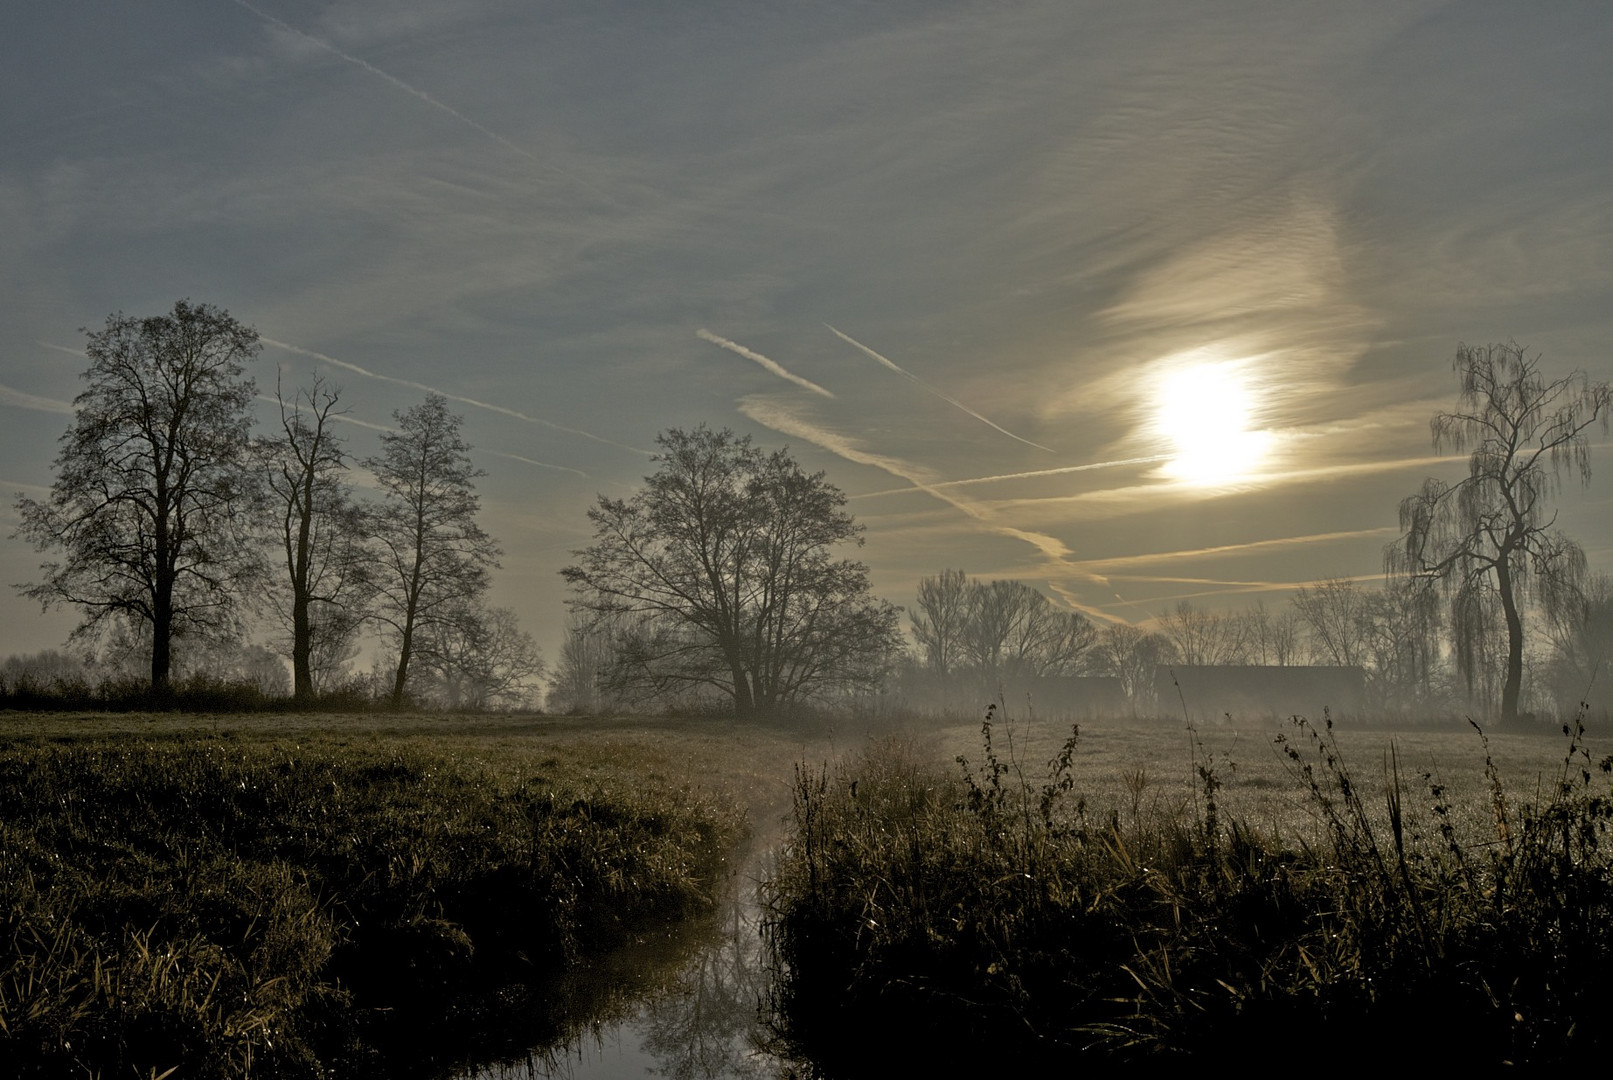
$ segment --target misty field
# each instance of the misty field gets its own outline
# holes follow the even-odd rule
[[[1109,1058],[1213,1050],[1205,1032],[1241,1038],[1256,1024],[1376,1020],[1371,1001],[1335,1002],[1347,949],[1316,950],[1319,931],[1370,937],[1343,894],[1367,900],[1393,962],[1364,977],[1402,979],[1382,1000],[1443,988],[1434,960],[1470,965],[1485,898],[1516,884],[1564,917],[1523,942],[1599,965],[1607,955],[1606,869],[1596,845],[1606,817],[1583,800],[1613,739],[1587,736],[1567,776],[1578,817],[1530,817],[1524,804],[1556,799],[1568,743],[1558,734],[1491,735],[1487,751],[1476,732],[1336,732],[1354,794],[1344,799],[1302,731],[1276,722],[1186,730],[1179,720],[1085,725],[1067,757],[1069,726],[1033,716],[994,716],[988,755],[978,719],[896,733],[823,723],[799,729],[718,720],[517,716],[9,715],[0,724],[0,1067],[93,1075],[316,1076],[323,1070],[429,1076],[565,1035],[609,1012],[611,1002],[557,1000],[558,977],[598,965],[614,950],[703,915],[749,837],[783,846],[767,895],[781,1029],[801,1052],[825,1060],[824,1026],[843,1044],[849,1002],[899,1061],[920,1053],[934,1024],[977,1033],[981,1051],[1055,1063],[1098,1050]],[[1407,859],[1393,855],[1386,768],[1399,768]],[[1260,995],[1311,964],[1328,974],[1273,1004]],[[1519,858],[1496,872],[1498,808]],[[1567,847],[1542,849],[1530,821],[1552,821]],[[1396,882],[1406,873],[1414,887],[1397,901],[1370,859]],[[1496,1012],[1466,993],[1450,1001],[1480,1018]],[[1509,1026],[1569,1038],[1535,1015]],[[1519,997],[1506,987],[1488,987],[1496,1002]]]
[[[748,736],[691,723],[672,746],[630,729],[412,718],[361,726],[350,719],[150,716],[44,718],[10,715],[0,725],[0,1071],[8,1075],[195,1076],[444,1075],[460,1065],[565,1035],[567,1026],[593,1019],[567,1001],[546,1007],[552,981],[646,934],[710,911],[717,885],[746,831],[742,802],[755,788]]]
[[[1050,1069],[1229,1059],[1276,1068],[1323,1054],[1341,1066],[1370,1067],[1392,1052],[1397,1063],[1480,1068],[1594,1062],[1605,1050],[1613,929],[1608,740],[1585,735],[1349,732],[1298,722],[1189,732],[1179,725],[1100,727],[1060,742],[1056,730],[999,718],[969,744],[949,729],[941,741],[966,759],[948,769],[901,741],[876,744],[858,756],[797,773],[793,831],[767,891],[781,1027],[797,1051],[820,1062],[829,1076],[877,1075],[897,1066],[959,1072],[1003,1061]]]

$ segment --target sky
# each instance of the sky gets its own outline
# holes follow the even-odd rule
[[[84,366],[83,339],[112,313],[161,314],[182,298],[219,305],[263,336],[253,374],[264,395],[322,376],[342,389],[349,453],[363,459],[397,412],[435,391],[448,396],[481,469],[482,523],[504,549],[492,601],[514,608],[553,660],[564,615],[561,569],[591,536],[586,514],[600,494],[625,496],[652,470],[656,433],[706,423],[782,447],[847,493],[877,593],[908,606],[918,579],[954,567],[982,579],[1017,578],[1095,619],[1142,623],[1185,598],[1209,608],[1286,604],[1294,588],[1325,577],[1379,581],[1399,502],[1429,476],[1460,477],[1463,459],[1433,453],[1428,420],[1456,403],[1457,345],[1518,341],[1548,373],[1613,376],[1613,5],[1590,2],[884,2],[531,3],[520,0],[58,0],[10,7],[0,19],[0,552],[0,584],[36,582],[41,555],[17,537],[14,493],[43,497]],[[1598,432],[1590,486],[1564,481],[1558,523],[1585,546],[1592,569],[1613,572],[1613,444]],[[0,591],[0,655],[58,646],[77,618]]]

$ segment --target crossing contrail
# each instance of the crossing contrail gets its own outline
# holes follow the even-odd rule
[[[1056,452],[1049,448],[1022,437],[1006,429],[952,397],[932,387],[902,367],[881,354],[826,323],[826,327],[838,337],[886,367],[910,380],[929,393],[943,400],[997,431],[1026,445],[1051,453]]]

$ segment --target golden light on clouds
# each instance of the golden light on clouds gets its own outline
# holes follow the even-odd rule
[[[1258,470],[1274,443],[1272,432],[1259,428],[1259,395],[1237,361],[1214,360],[1202,352],[1175,359],[1165,365],[1152,406],[1152,427],[1173,451],[1161,471],[1168,477],[1196,485],[1213,486],[1239,482]]]

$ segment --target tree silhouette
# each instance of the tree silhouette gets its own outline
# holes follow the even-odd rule
[[[1524,640],[1523,603],[1536,595],[1549,603],[1555,594],[1574,588],[1584,573],[1585,559],[1578,545],[1554,528],[1555,515],[1547,512],[1565,467],[1578,472],[1583,483],[1591,476],[1587,431],[1598,423],[1606,432],[1613,391],[1606,383],[1591,383],[1581,371],[1548,382],[1539,372],[1538,359],[1516,343],[1458,347],[1453,365],[1461,384],[1457,410],[1435,414],[1431,424],[1434,449],[1470,451],[1468,476],[1453,485],[1433,477],[1399,506],[1403,537],[1386,550],[1385,567],[1392,577],[1436,579],[1450,598],[1458,661],[1471,683],[1479,650],[1467,647],[1482,637],[1489,612],[1499,605],[1508,645],[1501,697],[1501,719],[1509,723],[1518,717]]]
[[[805,474],[784,450],[765,455],[746,438],[701,427],[689,433],[674,428],[658,436],[660,466],[636,495],[625,500],[602,497],[589,513],[596,537],[562,573],[574,589],[573,608],[600,616],[632,616],[636,634],[622,641],[615,657],[617,682],[660,694],[703,686],[728,695],[739,715],[764,713],[836,686],[868,686],[880,676],[897,647],[896,608],[869,595],[868,570],[862,563],[830,557],[831,546],[860,540],[860,529],[841,508],[846,497],[820,474]]]
[[[260,571],[250,538],[253,478],[249,458],[250,405],[255,391],[242,366],[259,352],[257,333],[214,306],[180,300],[169,314],[142,318],[113,314],[101,331],[87,331],[85,389],[74,399],[75,421],[62,437],[50,496],[42,501],[19,498],[20,534],[42,551],[61,552],[60,560],[43,563],[44,580],[22,591],[46,606],[69,604],[85,616],[74,635],[84,635],[117,618],[150,631],[150,687],[160,693],[169,684],[174,636],[230,627],[246,581]]]
[[[279,393],[281,434],[260,444],[273,518],[274,543],[284,572],[269,597],[289,633],[295,701],[306,703],[315,693],[316,656],[341,652],[356,631],[365,611],[369,576],[358,508],[353,502],[342,476],[347,467],[341,441],[332,429],[339,395],[316,376],[309,390],[298,392],[289,405]]]
[[[469,460],[469,446],[458,433],[461,419],[448,411],[446,398],[430,393],[424,403],[393,414],[400,430],[382,436],[382,452],[363,463],[374,473],[386,496],[369,514],[369,525],[382,554],[375,575],[376,602],[373,617],[389,630],[398,655],[390,698],[395,708],[404,702],[413,660],[424,634],[442,623],[456,620],[484,593],[500,552],[474,519],[480,505],[473,481],[483,475]]]

